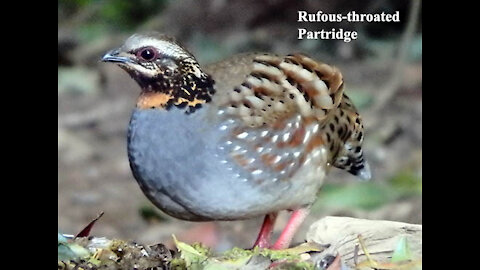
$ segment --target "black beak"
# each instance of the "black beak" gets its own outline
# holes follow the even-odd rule
[[[108,52],[102,57],[102,61],[105,62],[122,63],[126,64],[127,63],[133,63],[133,62],[130,58],[121,56],[119,56],[120,52],[120,50],[116,49]]]

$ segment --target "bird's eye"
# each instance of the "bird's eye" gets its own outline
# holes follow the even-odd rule
[[[137,52],[137,57],[143,60],[147,61],[151,61],[157,58],[157,53],[155,49],[153,48],[148,47],[142,49]]]

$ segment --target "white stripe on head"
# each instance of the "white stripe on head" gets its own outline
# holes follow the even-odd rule
[[[154,35],[147,35],[135,34],[128,38],[124,45],[124,49],[127,51],[135,50],[144,47],[151,46],[156,48],[160,54],[170,57],[178,59],[182,59],[188,57],[192,57],[192,55],[179,45],[175,41],[175,40],[167,36],[158,34]]]
[[[184,61],[186,60],[191,63],[192,73],[199,78],[202,77],[203,72],[201,71],[197,62],[193,55],[190,54],[185,48],[180,45],[172,38],[168,36],[157,33],[152,33],[150,34],[135,34],[128,38],[122,48],[125,51],[134,51],[144,47],[150,46],[156,48],[160,54],[167,57]],[[145,73],[147,74],[150,72],[146,70]]]

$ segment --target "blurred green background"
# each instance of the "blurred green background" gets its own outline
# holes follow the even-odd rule
[[[374,174],[371,182],[361,182],[344,172],[332,170],[313,210],[295,240],[302,241],[309,224],[325,215],[339,215],[373,219],[395,220],[422,224],[422,49],[421,10],[410,1],[395,0],[341,1],[302,1],[274,0],[267,1],[185,0],[180,1],[154,0],[68,0],[58,2],[58,215],[58,228],[60,232],[75,234],[101,211],[106,213],[93,229],[93,235],[137,240],[147,244],[159,242],[171,243],[171,234],[186,242],[200,241],[219,250],[234,246],[249,247],[255,239],[262,217],[248,221],[194,223],[176,220],[161,213],[145,198],[131,175],[126,152],[126,127],[139,90],[138,86],[120,68],[98,61],[105,52],[122,44],[125,38],[136,32],[156,30],[176,37],[194,54],[202,65],[239,52],[264,51],[279,53],[301,52],[338,67],[344,75],[347,93],[357,105],[364,119],[366,130],[365,152]],[[354,10],[358,13],[400,12],[401,23],[297,23],[297,10],[313,12],[320,10],[326,13],[344,13]],[[349,43],[329,40],[297,40],[297,28],[313,30],[340,28],[357,31],[359,38]],[[287,212],[279,216],[278,229],[284,225],[288,217]]]

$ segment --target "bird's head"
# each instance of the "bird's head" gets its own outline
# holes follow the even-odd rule
[[[147,107],[159,107],[168,108],[174,105],[181,107],[194,106],[211,101],[211,96],[214,92],[213,85],[213,80],[205,73],[201,69],[195,57],[171,37],[157,33],[150,33],[148,34],[135,34],[128,38],[122,46],[108,52],[103,56],[102,61],[114,63],[118,65],[123,69],[138,83],[142,90],[141,101]]]

